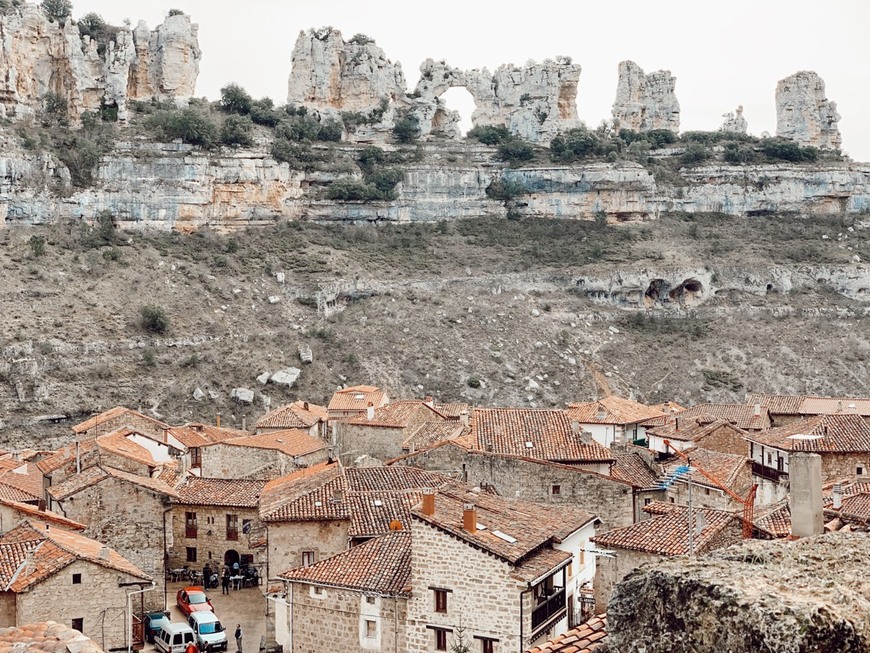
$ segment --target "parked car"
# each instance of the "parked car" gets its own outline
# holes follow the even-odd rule
[[[217,650],[227,651],[228,645],[228,640],[224,627],[213,612],[202,611],[192,612],[188,619],[188,623],[195,633],[197,643],[200,651],[206,652],[219,651]]]
[[[144,614],[142,619],[144,627],[144,632],[147,642],[154,644],[156,635],[160,632],[162,624],[170,622],[168,611],[149,612]]]
[[[196,644],[195,635],[193,631],[188,624],[181,622],[167,623],[162,625],[160,631],[155,638],[156,650],[162,653],[184,653],[190,644]]]
[[[191,586],[180,589],[177,594],[177,604],[182,613],[187,617],[192,613],[198,611],[209,611],[213,613],[214,609],[202,587],[196,586]]]

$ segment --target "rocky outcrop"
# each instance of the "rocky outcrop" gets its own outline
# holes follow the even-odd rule
[[[870,538],[864,533],[845,534],[836,533],[792,542],[754,542],[724,550],[696,560],[672,559],[633,571],[617,586],[607,610],[610,650],[614,653],[717,653],[754,653],[771,650],[780,653],[851,653],[870,650]]]
[[[640,66],[631,61],[624,61],[619,64],[619,76],[616,97],[612,111],[614,124],[617,129],[627,129],[638,132],[661,129],[679,132],[680,116],[680,107],[674,92],[676,79],[669,71],[657,71],[647,75]]]
[[[724,132],[746,134],[748,129],[748,125],[746,120],[743,115],[743,106],[739,105],[735,112],[730,112],[723,114],[723,123],[720,128],[720,131]]]
[[[776,92],[777,136],[790,139],[804,146],[838,150],[841,146],[841,136],[837,124],[840,119],[835,102],[828,100],[825,96],[825,83],[814,71],[800,71],[778,82]]]
[[[17,119],[31,116],[42,108],[47,94],[54,93],[67,101],[70,120],[78,120],[84,112],[97,110],[103,105],[117,105],[120,120],[125,120],[127,103],[132,100],[185,101],[194,95],[200,57],[197,41],[197,26],[192,24],[188,16],[181,14],[170,16],[152,32],[142,22],[134,32],[123,26],[107,43],[99,44],[87,37],[82,37],[77,26],[69,18],[62,24],[50,22],[38,5],[27,3],[0,16],[0,116]]]

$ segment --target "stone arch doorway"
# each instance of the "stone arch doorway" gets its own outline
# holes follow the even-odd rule
[[[234,569],[234,565],[239,565],[235,569],[240,568],[240,556],[236,550],[230,549],[225,552],[224,559],[224,564],[229,568],[231,572],[235,570]]]

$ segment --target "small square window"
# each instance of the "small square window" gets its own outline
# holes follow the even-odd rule
[[[375,604],[375,597],[371,596],[367,596],[365,597],[367,605],[368,604],[372,604],[371,605]]]
[[[83,633],[84,628],[83,627],[83,622],[84,622],[83,618],[76,618],[71,620],[71,626],[73,629]]]
[[[322,595],[323,593],[323,588],[321,587],[316,586],[312,588],[315,595]]]
[[[864,473],[864,468],[863,466],[859,466],[857,467],[856,468],[856,475],[863,475]]]
[[[82,580],[82,576],[81,573],[75,573],[73,574],[72,575],[72,584],[81,584]]]
[[[186,547],[186,562],[197,562],[197,547]]]
[[[710,495],[710,490],[709,488],[705,488],[705,495]]]
[[[447,613],[447,590],[438,589],[433,590],[435,602],[435,612],[442,613]]]
[[[494,653],[495,649],[495,640],[489,639],[481,638],[481,653]]]
[[[365,624],[366,630],[366,638],[375,638],[377,635],[377,626],[375,621],[371,620],[366,620]]]
[[[315,551],[311,550],[302,551],[302,566],[308,566],[313,565],[316,559]]]
[[[561,493],[561,486],[559,485],[552,485],[551,492],[552,495],[560,495]]]
[[[644,505],[646,506],[651,504],[652,500],[651,498],[645,498],[644,501]]]

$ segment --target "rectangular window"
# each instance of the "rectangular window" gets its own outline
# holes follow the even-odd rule
[[[448,631],[444,629],[434,629],[435,639],[435,651],[447,651],[447,635]]]
[[[552,485],[551,492],[552,495],[560,495],[561,493],[561,486],[559,485]]]
[[[197,468],[201,467],[202,463],[202,459],[201,450],[199,447],[193,447],[190,449],[191,457],[191,468]]]
[[[313,586],[313,591],[315,595],[322,595],[323,593],[323,588],[318,586]]]
[[[315,563],[316,559],[315,551],[311,550],[302,551],[302,566],[309,566]]]
[[[772,464],[772,453],[768,452],[767,455],[767,464],[770,465]]]
[[[72,575],[72,584],[81,584],[82,580],[82,576],[81,573],[75,573],[73,574]]]
[[[652,501],[652,499],[650,498],[645,498],[644,501],[644,506],[645,506],[649,505]]]
[[[366,638],[376,638],[377,632],[377,626],[375,621],[371,620],[365,620],[366,634]]]
[[[197,538],[197,514],[194,512],[185,512],[185,538]]]
[[[864,474],[864,467],[862,466],[857,466],[856,469],[856,475],[860,475],[859,476]]]
[[[78,632],[83,632],[84,628],[83,627],[83,618],[76,618],[71,620],[71,627],[75,630],[80,631]]]
[[[197,547],[186,547],[186,562],[197,562]]]
[[[447,613],[447,591],[439,589],[432,590],[434,594],[435,608],[435,612],[442,613]]]
[[[491,639],[481,638],[481,653],[495,653],[495,640]]]
[[[229,540],[234,541],[239,539],[238,522],[238,515],[232,514],[226,514],[226,539]]]
[[[371,596],[366,596],[365,599],[367,604],[369,604],[374,605],[376,601],[375,602],[375,597]]]

